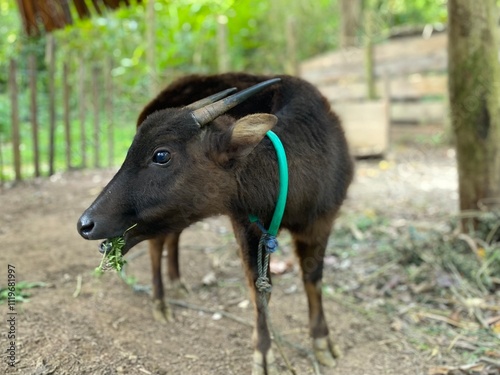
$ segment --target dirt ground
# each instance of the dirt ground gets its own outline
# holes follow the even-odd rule
[[[5,285],[8,264],[15,266],[16,280],[44,282],[46,286],[30,290],[29,302],[16,304],[16,367],[7,367],[5,358],[8,347],[7,304],[0,305],[3,320],[0,344],[2,353],[1,372],[27,374],[249,374],[251,367],[251,329],[235,321],[196,309],[174,307],[176,322],[166,325],[154,321],[151,314],[152,304],[148,293],[134,291],[113,272],[108,272],[98,280],[92,273],[100,260],[97,243],[83,240],[76,231],[76,220],[113,174],[115,170],[91,170],[70,172],[0,190],[0,243],[1,285]],[[456,173],[453,154],[445,148],[424,151],[418,148],[393,150],[385,160],[358,160],[356,177],[341,215],[351,217],[369,209],[383,211],[387,217],[397,220],[429,220],[454,211],[457,203]],[[344,353],[335,369],[321,368],[322,374],[389,374],[408,375],[427,374],[430,367],[443,363],[447,358],[432,358],[416,349],[409,338],[391,327],[391,314],[372,313],[369,318],[358,309],[351,308],[338,297],[325,295],[326,314],[334,337]],[[252,310],[246,301],[248,295],[230,226],[223,216],[192,225],[181,237],[181,269],[184,280],[191,290],[185,301],[207,309],[226,311],[252,323]],[[289,272],[275,276],[271,312],[273,324],[288,340],[309,348],[307,329],[307,306],[297,267]],[[150,274],[147,244],[138,244],[128,255],[127,274],[135,276],[139,285],[149,285]],[[310,360],[287,347],[286,352],[298,374],[314,374]],[[349,272],[336,273],[336,264],[329,264],[325,271],[325,285],[350,284]],[[208,286],[203,284],[204,277],[212,272],[216,282]],[[285,237],[283,260],[292,256]],[[328,251],[335,253],[335,230]],[[280,357],[279,361],[285,373],[284,362]]]

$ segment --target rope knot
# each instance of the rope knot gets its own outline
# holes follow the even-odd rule
[[[272,285],[270,284],[269,279],[265,276],[259,276],[255,283],[257,290],[261,293],[271,293],[272,289]]]

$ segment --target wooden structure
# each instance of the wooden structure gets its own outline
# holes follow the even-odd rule
[[[105,10],[142,3],[142,0],[16,0],[25,33],[30,36],[40,36],[47,32],[46,53],[48,84],[47,91],[42,94],[47,97],[48,127],[48,162],[43,164],[40,157],[42,153],[39,140],[38,99],[40,93],[37,88],[37,64],[36,57],[32,52],[28,56],[28,71],[19,71],[16,59],[11,59],[9,67],[9,90],[11,103],[11,130],[12,166],[6,164],[3,157],[4,144],[0,144],[0,184],[3,183],[6,173],[13,176],[16,181],[21,180],[26,173],[26,169],[31,168],[31,161],[26,164],[21,157],[21,146],[31,145],[33,154],[33,176],[40,177],[43,168],[48,167],[48,176],[56,173],[57,133],[57,115],[56,96],[62,93],[63,103],[62,110],[64,129],[64,140],[58,144],[64,144],[65,162],[66,169],[87,165],[87,137],[85,99],[90,96],[87,101],[92,103],[93,125],[92,150],[94,166],[101,166],[101,135],[106,132],[108,165],[112,165],[114,156],[113,121],[112,115],[113,109],[112,94],[113,84],[111,79],[112,61],[108,61],[104,67],[92,62],[92,66],[80,65],[79,72],[72,72],[67,62],[63,63],[62,72],[56,70],[56,55],[54,37],[50,32],[71,24],[75,18],[87,18],[95,14],[103,15]],[[22,123],[20,113],[18,79],[27,72],[29,78],[31,139],[21,133]],[[80,139],[80,150],[72,143],[71,114],[70,98],[73,90],[70,84],[71,76],[79,76],[78,82],[80,134],[75,137]],[[85,78],[87,70],[92,70],[93,93],[87,92]],[[102,105],[100,82],[104,82],[104,90],[108,93]],[[57,86],[55,76],[62,74],[62,85]],[[106,118],[103,125],[99,115],[102,110]],[[81,161],[75,159],[74,154],[81,156]],[[4,142],[0,133],[0,143]]]
[[[81,19],[88,18],[93,14],[102,15],[105,8],[115,9],[123,5],[127,6],[130,5],[130,0],[93,0],[89,1],[81,0],[17,0],[18,5],[25,33],[30,36],[37,36],[42,34],[44,30],[49,32],[66,26],[72,24],[75,15]],[[141,3],[143,0],[135,0],[136,3]],[[92,7],[88,7],[87,3],[91,3]]]
[[[366,101],[367,90],[364,74],[364,52],[362,48],[352,48],[329,53],[313,58],[302,63],[300,69],[302,77],[316,85],[330,101],[343,120],[351,146],[356,156],[364,156],[382,154],[388,149],[389,125],[393,123],[424,123],[443,124],[447,116],[447,38],[446,33],[437,33],[427,39],[418,36],[390,39],[386,42],[374,46],[374,73],[379,101]]]

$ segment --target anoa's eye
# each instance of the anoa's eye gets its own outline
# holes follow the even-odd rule
[[[155,151],[152,161],[157,164],[164,165],[168,163],[171,159],[171,155],[169,151],[165,150],[159,150]]]

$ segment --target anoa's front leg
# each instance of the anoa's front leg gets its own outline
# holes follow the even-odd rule
[[[260,237],[260,233],[253,228],[233,222],[233,226],[236,238],[240,246],[241,257],[247,280],[254,309],[255,322],[253,334],[254,354],[253,353],[252,375],[276,375],[280,374],[271,346],[272,342],[267,322],[267,315],[266,311],[270,296],[270,292],[263,295],[257,290],[256,283],[259,277],[258,266],[258,245]],[[264,271],[270,286],[270,271],[268,266]],[[262,258],[265,254],[265,251],[263,251]]]

